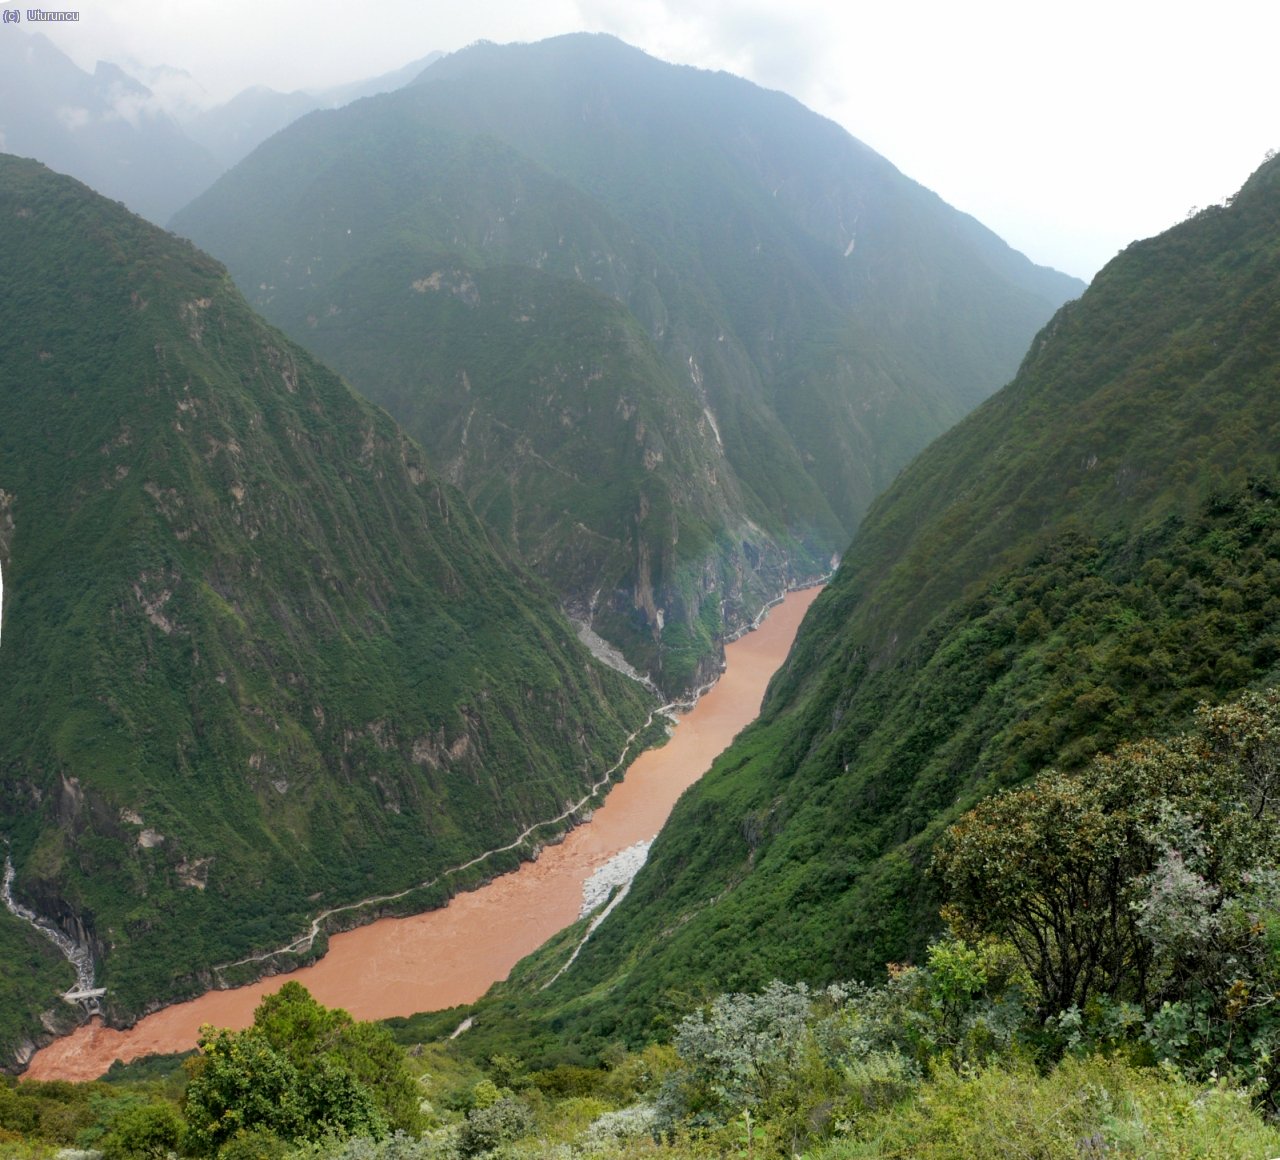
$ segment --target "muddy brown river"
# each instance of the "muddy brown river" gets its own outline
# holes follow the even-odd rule
[[[637,758],[588,823],[571,831],[562,843],[544,849],[539,859],[476,890],[456,896],[446,907],[407,918],[385,919],[329,938],[329,953],[315,965],[232,990],[212,991],[194,1000],[162,1009],[124,1032],[105,1028],[96,1020],[35,1054],[23,1078],[87,1080],[101,1076],[117,1058],[127,1062],[148,1054],[184,1051],[195,1046],[201,1024],[238,1029],[249,1025],[259,1000],[291,978],[304,984],[321,1003],[345,1008],[358,1019],[376,1019],[446,1008],[478,999],[494,982],[505,979],[514,964],[578,918],[584,881],[618,852],[656,836],[681,793],[701,776],[734,736],[757,715],[766,684],[786,656],[803,615],[821,589],[813,588],[788,595],[755,631],[726,646],[727,668],[720,681],[680,718],[668,743]]]

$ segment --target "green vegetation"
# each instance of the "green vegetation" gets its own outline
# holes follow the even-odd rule
[[[535,1043],[549,1026],[590,1056],[615,1037],[641,1043],[654,1026],[720,985],[749,990],[779,976],[821,984],[835,978],[878,977],[885,962],[915,959],[939,929],[937,887],[923,875],[934,842],[965,808],[1004,786],[1021,782],[1052,760],[1074,770],[1100,750],[1187,719],[1201,700],[1219,701],[1244,684],[1274,671],[1276,611],[1272,574],[1280,548],[1280,513],[1271,488],[1261,483],[1241,495],[1213,502],[1193,520],[1170,519],[1147,533],[1099,542],[1074,530],[1049,543],[1036,558],[948,610],[897,664],[874,666],[858,652],[845,655],[796,709],[766,711],[676,809],[624,905],[594,935],[570,971],[546,992],[538,991],[569,953],[549,946],[528,972],[527,994],[518,976],[494,997],[495,1015],[518,1016]]]
[[[705,684],[716,673],[724,622],[742,624],[792,580],[825,572],[832,535],[796,540],[764,512],[765,530],[742,516],[746,502],[708,421],[630,314],[617,301],[567,278],[521,267],[469,268],[419,247],[351,265],[329,290],[339,310],[306,335],[313,349],[395,414],[505,543],[569,595],[576,614],[611,641],[622,643],[631,662],[667,690],[681,691]]]
[[[1232,201],[1124,254],[1044,331],[1012,384],[924,454],[876,504],[751,727],[681,803],[627,897],[560,975],[586,924],[562,932],[470,1011],[470,1030],[448,1041],[458,1010],[367,1027],[287,985],[242,1033],[208,1030],[182,1082],[161,1064],[117,1070],[109,1085],[0,1087],[0,1160],[71,1144],[120,1160],[172,1152],[231,1160],[460,1160],[472,1157],[1250,1157],[1280,1155],[1280,848],[1280,394],[1280,161],[1271,161]],[[455,229],[459,265],[433,265],[412,311],[386,324],[432,373],[472,394],[449,415],[476,460],[444,457],[461,478],[490,456],[510,474],[483,497],[501,550],[386,421],[250,317],[217,268],[28,166],[12,163],[11,216],[48,235],[22,250],[0,308],[42,323],[0,330],[0,402],[22,400],[0,415],[0,547],[11,582],[5,661],[15,691],[0,707],[6,817],[27,894],[97,941],[117,997],[174,993],[214,954],[260,943],[314,906],[408,879],[567,797],[642,713],[634,688],[587,663],[528,577],[491,571],[531,528],[569,552],[571,523],[533,462],[541,455],[564,473],[599,444],[688,550],[661,555],[668,591],[714,592],[697,554],[726,535],[710,491],[704,508],[648,464],[697,462],[699,445],[660,425],[681,399],[657,333],[563,270],[479,259],[478,216]],[[667,267],[684,293],[691,254],[711,265],[746,248],[710,245],[707,214],[655,175],[592,167],[591,116],[578,142],[551,141],[530,108],[520,128],[536,161],[563,163],[651,246],[663,233],[685,243]],[[665,641],[664,672],[689,680],[719,628],[693,595]],[[495,402],[519,412],[532,380],[566,420],[533,451],[502,430]],[[473,98],[464,53],[417,97],[491,130],[495,106]],[[80,255],[87,236],[104,251],[84,295],[100,312],[74,328],[64,298],[80,285],[66,264],[40,281],[34,255]],[[724,315],[790,333],[773,285],[724,292]],[[610,521],[608,495],[582,488],[574,502],[617,542],[663,546]],[[352,256],[323,292],[369,277],[373,251]],[[730,232],[755,219],[731,199],[715,213]],[[592,359],[571,367],[555,343],[575,333]],[[601,417],[636,395],[622,437]],[[589,104],[546,72],[547,99]],[[505,168],[505,146],[472,146],[477,157]],[[481,45],[469,57],[486,66],[514,59]],[[448,327],[438,345],[414,337],[417,324]],[[485,387],[450,377],[465,359]],[[325,136],[321,117],[291,139]]]
[[[208,1155],[224,1151],[244,1134],[265,1133],[284,1141],[310,1140],[357,1135],[380,1139],[392,1131],[411,1132],[419,1126],[418,1088],[402,1053],[384,1027],[355,1021],[344,1011],[324,1008],[300,985],[292,981],[261,1002],[251,1028],[242,1032],[206,1030],[200,1041],[200,1053],[187,1066],[189,1076],[183,1104],[186,1121],[185,1148],[195,1155]]]
[[[5,994],[0,1004],[0,1043],[9,1044],[11,1052],[31,1040],[30,1012],[64,1006],[54,998],[75,985],[75,971],[48,939],[0,907],[0,962],[6,963]],[[74,1025],[74,1013],[69,1006],[63,1013],[50,1012],[55,1020],[60,1013],[68,1029]]]
[[[827,572],[875,494],[919,448],[1011,376],[1033,332],[1080,283],[1030,264],[834,126],[788,99],[734,78],[665,65],[607,37],[568,36],[532,45],[476,45],[439,62],[405,90],[295,123],[176,217],[174,224],[226,262],[252,303],[407,426],[497,533],[582,616],[670,692],[685,691],[715,673],[721,641],[788,583]]]
[[[1157,1057],[1173,1061],[1196,1080],[1222,1074],[1238,1077],[1274,1109],[1280,1089],[1280,1019],[1273,1007],[1280,988],[1280,888],[1276,817],[1280,756],[1280,695],[1273,691],[1199,713],[1195,732],[1164,742],[1145,740],[1096,759],[1076,774],[1048,771],[1025,788],[990,797],[953,826],[937,849],[934,864],[950,898],[947,914],[953,930],[971,936],[998,935],[1015,947],[1035,986],[1040,1016],[1056,1021],[1074,1040],[1113,1040],[1137,1026]]]
[[[1199,702],[1219,703],[1276,679],[1280,625],[1280,532],[1277,442],[1278,309],[1280,168],[1272,161],[1233,200],[1119,256],[1086,294],[1046,327],[1014,382],[924,453],[874,506],[832,583],[815,604],[755,723],[680,802],[623,905],[595,933],[571,969],[544,992],[536,989],[564,962],[551,949],[491,1001],[537,1045],[551,1029],[566,1056],[593,1057],[614,1038],[638,1044],[719,989],[756,990],[775,977],[822,985],[836,978],[880,978],[885,963],[918,960],[938,932],[941,896],[925,872],[944,829],[977,802],[1052,765],[1069,774],[1119,744],[1186,728]]]
[[[299,987],[239,1034],[208,1030],[187,1082],[160,1084],[125,1077],[115,1085],[28,1084],[0,1089],[0,1157],[38,1157],[65,1143],[101,1149],[105,1160],[136,1160],[165,1155],[304,1160],[509,1160],[665,1157],[671,1160],[733,1156],[774,1158],[1083,1156],[1249,1158],[1271,1155],[1280,1145],[1280,1129],[1263,1122],[1234,1076],[1192,1083],[1173,1066],[1143,1063],[1141,1043],[1085,1046],[1046,1034],[1033,1013],[1035,989],[1009,945],[948,940],[934,945],[920,968],[898,968],[883,986],[835,985],[819,991],[775,982],[759,993],[721,994],[679,1022],[671,1046],[612,1052],[603,1067],[545,1066],[499,1053],[479,1067],[460,1058],[454,1044],[418,1044],[406,1053],[391,1047],[386,1032],[320,1007]],[[413,1097],[411,1126],[388,1131],[391,1112],[379,1107],[379,1082]],[[369,1043],[379,1044],[376,1066],[367,1066]]]
[[[515,565],[391,421],[252,314],[217,263],[76,185],[31,163],[3,158],[0,172],[0,551],[6,579],[0,708],[0,804],[21,900],[93,948],[110,1019],[127,1019],[148,1004],[205,990],[210,968],[290,942],[320,910],[414,887],[488,849],[508,846],[533,822],[557,817],[615,764],[653,702],[638,686],[590,660],[542,585]],[[0,921],[5,961],[31,967],[0,975],[0,1052],[9,1060],[70,981],[65,970],[6,914]],[[550,829],[472,871],[378,908],[381,912],[439,904],[451,892],[526,856]]]

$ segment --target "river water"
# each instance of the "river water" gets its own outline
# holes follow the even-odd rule
[[[615,855],[656,835],[682,792],[702,775],[738,732],[756,717],[767,682],[787,655],[803,615],[821,589],[813,588],[789,594],[756,629],[726,647],[727,668],[719,682],[679,719],[669,743],[638,756],[589,823],[572,830],[561,844],[545,848],[539,859],[472,892],[456,896],[446,907],[407,918],[386,919],[330,937],[328,954],[315,965],[232,990],[215,991],[150,1015],[125,1032],[104,1028],[97,1019],[35,1054],[23,1078],[85,1080],[101,1076],[116,1058],[127,1061],[152,1053],[184,1051],[194,1047],[202,1023],[237,1029],[250,1025],[257,1002],[291,978],[303,984],[324,1005],[343,1007],[358,1019],[376,1019],[440,1009],[476,1000],[521,959],[578,918],[585,880]]]

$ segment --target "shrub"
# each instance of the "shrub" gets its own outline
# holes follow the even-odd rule
[[[459,1133],[459,1144],[465,1156],[475,1156],[494,1149],[500,1145],[517,1139],[533,1129],[533,1116],[527,1105],[516,1097],[508,1095],[482,1107],[475,1107],[468,1113]]]

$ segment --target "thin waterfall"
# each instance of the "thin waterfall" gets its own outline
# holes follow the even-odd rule
[[[55,944],[76,970],[76,986],[64,996],[70,1002],[82,1002],[89,1013],[98,1013],[98,998],[104,991],[95,987],[93,955],[90,948],[77,942],[56,926],[20,903],[13,896],[11,887],[16,873],[9,854],[9,844],[7,836],[4,840],[5,850],[3,878],[0,882],[0,900],[10,913],[29,924]],[[0,568],[0,629],[2,629],[3,611],[3,574]]]

